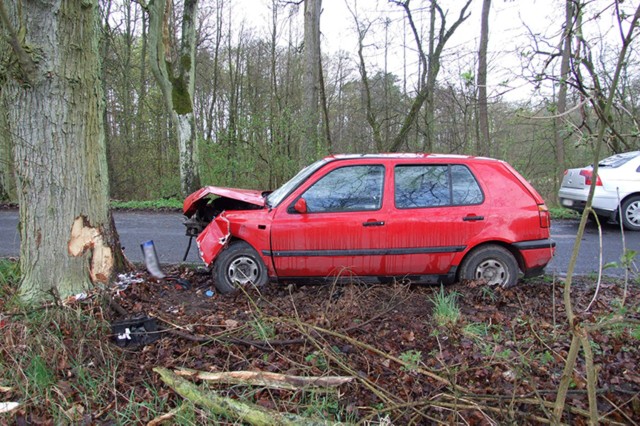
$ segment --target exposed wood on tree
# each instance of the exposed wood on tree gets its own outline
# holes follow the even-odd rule
[[[12,69],[1,91],[2,110],[7,111],[7,126],[14,148],[17,190],[20,209],[20,264],[22,275],[19,294],[27,303],[38,303],[55,293],[62,298],[91,288],[95,281],[108,280],[118,267],[126,265],[108,207],[108,178],[103,121],[103,97],[100,79],[98,1],[59,0],[48,2],[21,2],[19,11],[16,4],[2,3],[12,28],[20,28],[20,49],[36,52],[38,57],[33,74],[21,67]],[[91,243],[75,255],[69,252],[68,242],[74,239],[74,224],[79,217],[93,228]],[[6,44],[0,44],[3,55],[19,54],[14,50],[10,53]]]

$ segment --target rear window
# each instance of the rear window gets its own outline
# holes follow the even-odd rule
[[[402,209],[432,207],[456,205],[464,205],[481,204],[484,198],[483,194],[474,176],[466,166],[460,165],[403,165],[395,167],[395,204],[397,208]]]
[[[629,152],[625,153],[617,154],[602,160],[598,163],[599,167],[615,168],[619,167],[623,165],[632,159],[637,157],[640,155],[640,151]]]

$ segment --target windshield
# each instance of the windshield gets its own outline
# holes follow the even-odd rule
[[[607,167],[616,168],[622,166],[630,160],[640,155],[640,151],[633,151],[631,152],[617,154],[600,161],[598,165],[601,167]]]
[[[267,196],[266,202],[267,206],[271,208],[275,207],[281,203],[285,197],[301,184],[313,173],[322,166],[328,162],[324,159],[321,159],[305,167],[290,180]]]

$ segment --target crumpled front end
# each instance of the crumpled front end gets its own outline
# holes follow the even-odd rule
[[[265,199],[260,191],[209,186],[204,187],[188,196],[184,201],[183,212],[186,218],[184,224],[187,228],[186,236],[195,237],[201,257],[208,267],[231,239],[231,228],[229,220],[226,216],[226,212],[242,210],[259,210],[265,208]]]
[[[229,221],[226,217],[223,212],[216,217],[197,237],[196,241],[199,249],[200,256],[208,267],[229,242],[231,234]]]

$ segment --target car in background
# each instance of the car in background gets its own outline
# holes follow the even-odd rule
[[[492,285],[515,286],[521,272],[526,276],[539,275],[553,256],[555,244],[550,240],[550,214],[541,196],[516,170],[504,161],[469,156],[425,154],[330,155],[308,166],[277,190],[269,192],[208,186],[196,191],[185,199],[183,209],[188,236],[196,237],[201,257],[212,269],[214,283],[221,293],[233,292],[239,285],[264,285],[269,279],[282,281],[324,279],[348,276],[368,277],[383,282],[398,277],[412,282],[445,283],[457,280],[480,280]]]
[[[632,151],[611,156],[599,162],[597,174],[595,178],[595,190],[592,203],[592,207],[596,214],[605,221],[621,222],[625,229],[632,231],[640,231],[640,151]],[[573,168],[565,171],[562,183],[558,195],[561,206],[580,212],[584,211],[591,184],[594,178],[593,165],[580,168]]]

